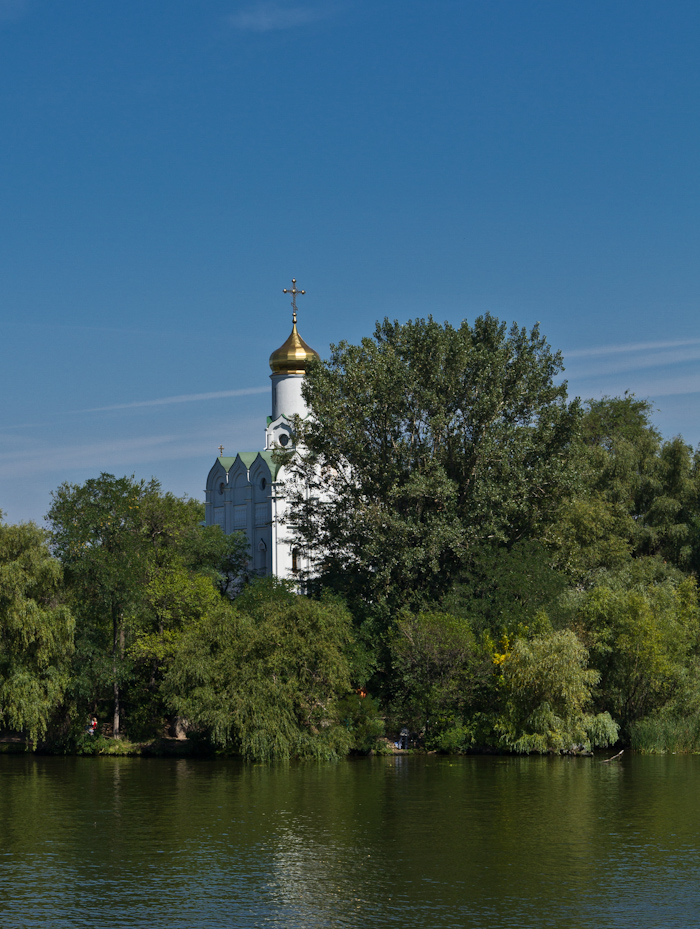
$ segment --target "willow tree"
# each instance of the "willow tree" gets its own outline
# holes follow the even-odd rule
[[[50,556],[45,533],[33,524],[6,525],[0,524],[0,725],[27,732],[33,742],[44,736],[53,712],[61,702],[68,680],[69,665],[73,647],[74,620],[63,600],[62,570],[59,563]]]
[[[568,453],[580,414],[578,403],[567,403],[566,384],[554,382],[562,367],[561,354],[552,352],[536,325],[530,332],[486,315],[456,327],[427,318],[400,324],[386,319],[357,346],[344,342],[332,347],[329,361],[312,364],[305,379],[304,393],[313,415],[299,426],[301,451],[292,462],[287,490],[291,503],[289,523],[298,545],[312,558],[312,573],[356,601],[391,607],[406,604],[417,607],[440,598],[461,574],[478,545],[510,545],[535,536],[553,515],[558,500],[569,484]]]
[[[347,754],[353,740],[348,727],[342,723],[340,700],[348,694],[351,685],[348,649],[351,641],[350,616],[341,604],[331,600],[316,601],[292,592],[289,585],[269,578],[255,581],[231,604],[225,597],[183,630],[163,684],[164,693],[175,711],[219,747],[235,751],[252,760],[267,761],[298,757],[331,759]]]
[[[498,656],[501,674],[502,711],[496,722],[496,730],[504,747],[520,752],[560,752],[615,744],[620,728],[607,711],[600,713],[592,713],[594,691],[600,680],[600,672],[588,667],[589,652],[573,630],[560,630],[542,634],[529,640],[517,639],[512,649]]]

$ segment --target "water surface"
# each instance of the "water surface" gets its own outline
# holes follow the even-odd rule
[[[223,761],[122,758],[38,758],[31,756],[0,756],[0,925],[3,929],[137,927],[180,929],[244,927],[490,927],[557,927],[700,927],[700,757],[624,757],[621,763],[601,764],[599,759],[399,757],[351,760],[337,765],[304,765],[274,768]]]

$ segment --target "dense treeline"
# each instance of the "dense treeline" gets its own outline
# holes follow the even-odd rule
[[[202,525],[202,505],[162,493],[157,483],[103,475],[82,485],[62,485],[54,494],[46,533],[32,525],[0,526],[0,725],[66,750],[93,750],[100,741],[83,730],[93,713],[112,736],[144,741],[177,727],[208,744],[253,758],[331,757],[383,747],[382,736],[407,727],[427,750],[571,751],[621,743],[653,751],[700,749],[700,616],[695,578],[700,559],[700,456],[679,437],[665,442],[651,423],[651,404],[633,396],[569,402],[565,384],[555,382],[562,365],[535,327],[530,333],[486,316],[456,329],[428,318],[401,325],[385,321],[358,346],[342,343],[306,374],[305,394],[315,417],[296,424],[304,451],[289,463],[290,530],[313,563],[300,594],[289,585],[249,575],[245,540]]]

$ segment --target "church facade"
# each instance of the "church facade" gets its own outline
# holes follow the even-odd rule
[[[205,494],[205,520],[207,525],[219,525],[225,533],[243,532],[248,540],[251,566],[258,575],[292,579],[305,566],[287,535],[283,521],[286,510],[283,481],[285,468],[275,457],[275,450],[294,450],[293,416],[307,417],[308,410],[302,396],[302,384],[308,363],[320,357],[300,336],[297,329],[296,297],[299,292],[293,279],[292,289],[283,291],[292,294],[293,324],[291,333],[283,345],[272,353],[269,360],[271,371],[271,414],[267,420],[264,449],[254,452],[239,452],[233,456],[221,456],[216,459],[207,478]]]

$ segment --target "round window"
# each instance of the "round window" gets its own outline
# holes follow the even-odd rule
[[[286,447],[289,442],[290,438],[288,434],[282,433],[279,437],[279,443],[284,447]]]

